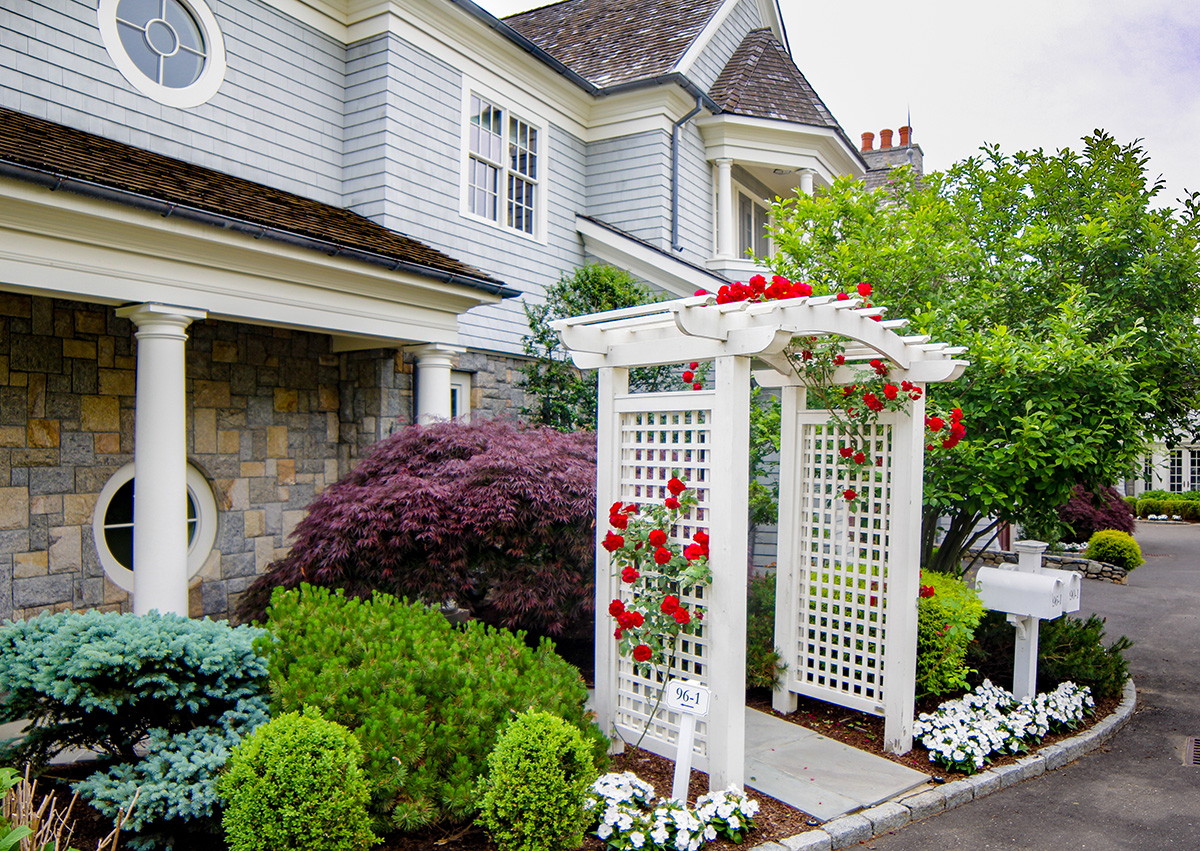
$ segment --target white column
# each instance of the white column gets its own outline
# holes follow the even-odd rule
[[[418,424],[427,424],[450,419],[452,415],[451,404],[451,374],[455,356],[465,351],[462,347],[443,344],[428,344],[407,349],[416,356],[416,396],[415,419]]]
[[[812,196],[814,190],[813,175],[813,171],[805,169],[800,172],[800,189],[801,193],[807,196]]]
[[[618,680],[618,647],[613,638],[612,621],[607,615],[608,604],[619,594],[619,582],[613,572],[608,551],[601,545],[608,531],[607,521],[609,506],[622,497],[620,490],[620,414],[616,411],[615,396],[628,394],[629,369],[602,367],[598,370],[597,465],[595,568],[595,626],[594,630],[595,690],[593,705],[597,724],[606,735],[611,734],[616,719]],[[611,737],[610,753],[622,753],[624,744],[620,736]]]
[[[717,188],[717,256],[721,258],[730,258],[734,256],[735,236],[734,232],[735,222],[732,176],[732,158],[721,158],[716,160],[718,173]]]
[[[137,357],[135,426],[134,577],[133,604],[134,614],[145,614],[152,610],[188,615],[187,528],[185,354],[186,329],[192,321],[206,317],[205,311],[148,303],[118,308],[117,315],[130,319],[136,325]]]

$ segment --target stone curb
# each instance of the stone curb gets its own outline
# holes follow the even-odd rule
[[[1125,685],[1120,703],[1110,715],[1082,733],[1044,747],[1012,764],[996,767],[957,781],[908,793],[897,799],[830,820],[820,828],[785,838],[781,842],[786,851],[834,851],[895,830],[911,822],[921,820],[1066,765],[1109,741],[1132,718],[1137,702],[1135,683],[1130,678]],[[747,851],[778,851],[780,843],[769,842],[752,847]]]

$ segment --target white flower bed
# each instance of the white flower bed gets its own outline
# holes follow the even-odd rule
[[[986,681],[963,698],[944,702],[935,713],[923,713],[914,724],[914,736],[930,753],[930,759],[950,769],[971,773],[983,767],[992,754],[1015,754],[1024,752],[1049,732],[1075,728],[1094,705],[1089,688],[1081,688],[1068,681],[1051,692],[1017,702],[1011,693]]]
[[[759,804],[734,788],[701,796],[694,810],[672,800],[662,801],[653,807],[654,789],[631,772],[605,774],[595,782],[583,806],[596,817],[595,835],[616,851],[660,849],[667,851],[697,851],[707,841],[725,837],[739,843],[753,827],[753,818],[759,810]]]

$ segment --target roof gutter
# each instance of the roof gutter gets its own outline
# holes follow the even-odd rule
[[[246,234],[259,238],[264,237],[289,245],[319,251],[333,257],[345,257],[379,266],[481,291],[504,298],[519,296],[520,292],[501,283],[458,274],[355,247],[274,227],[176,202],[165,201],[130,190],[115,188],[89,180],[22,164],[0,158],[0,177],[7,177],[37,184],[54,191],[63,189],[88,197],[117,203],[160,214],[165,218],[173,216]]]

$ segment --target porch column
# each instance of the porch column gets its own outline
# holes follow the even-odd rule
[[[735,235],[734,230],[735,217],[732,176],[732,158],[720,158],[716,160],[717,170],[717,256],[721,258],[730,258],[734,256]]]
[[[807,196],[813,196],[814,184],[813,171],[805,169],[800,172],[800,189],[801,193]]]
[[[148,303],[118,308],[117,315],[130,319],[137,328],[136,408],[135,413],[134,583],[133,606],[135,614],[145,614],[152,610],[188,615],[188,611],[185,356],[186,329],[192,321],[205,318],[205,311]]]
[[[451,372],[455,356],[464,352],[465,348],[444,344],[429,344],[408,349],[416,356],[416,377],[415,421],[420,425],[450,419],[452,415],[451,400]]]

